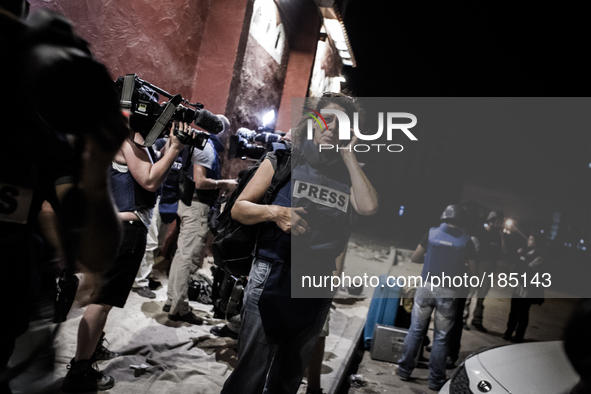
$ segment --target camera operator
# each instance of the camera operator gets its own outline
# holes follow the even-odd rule
[[[7,365],[15,346],[15,339],[27,330],[30,318],[45,319],[46,313],[39,313],[39,306],[46,307],[49,297],[55,301],[55,294],[47,291],[55,287],[55,277],[40,273],[47,264],[48,241],[42,238],[40,213],[43,202],[48,201],[57,215],[57,223],[48,222],[51,234],[58,234],[64,256],[72,263],[78,261],[96,276],[108,269],[116,254],[120,238],[120,224],[109,195],[107,171],[114,156],[129,130],[121,113],[111,79],[104,67],[93,60],[85,42],[73,32],[71,25],[62,15],[46,12],[34,14],[32,23],[19,20],[26,12],[28,2],[16,0],[0,0],[0,52],[4,61],[0,62],[0,72],[7,77],[3,82],[4,93],[0,99],[2,140],[6,147],[0,158],[0,256],[4,280],[0,295],[6,302],[3,309],[8,320],[0,340],[0,392],[10,392],[9,381],[37,360],[51,353],[51,340],[43,341],[43,349],[23,342],[23,352],[30,354],[26,360],[8,370]],[[40,87],[65,69],[69,71],[88,71],[87,82],[102,101],[95,108],[95,120],[81,124],[77,117],[75,104],[54,115],[72,114],[68,124],[77,130],[75,135],[69,135],[58,125],[41,116],[42,110],[51,107],[47,95],[55,93]],[[63,94],[75,100],[79,81],[72,79],[60,79],[61,89],[56,96]],[[26,387],[17,387],[24,392],[32,392],[36,378],[27,380]],[[61,61],[51,64],[45,60],[59,54]],[[42,56],[36,50],[40,45],[46,50]],[[29,68],[34,63],[36,70]],[[46,73],[33,73],[40,70]]]
[[[68,392],[106,390],[114,386],[114,379],[93,368],[93,362],[100,360],[108,360],[120,355],[110,351],[103,346],[104,335],[103,331],[109,313],[113,306],[123,308],[135,279],[145,251],[147,232],[150,222],[152,209],[156,201],[156,191],[165,179],[173,163],[184,146],[171,130],[162,158],[153,164],[146,148],[136,145],[133,139],[142,138],[131,130],[129,138],[125,140],[114,158],[110,172],[113,197],[123,224],[123,239],[112,267],[105,275],[105,281],[96,300],[87,307],[79,325],[76,355],[70,364],[70,368],[64,380],[62,390]],[[173,127],[185,133],[191,133],[188,123],[181,123]]]
[[[170,270],[167,294],[168,298],[162,310],[169,313],[168,318],[174,321],[181,321],[197,325],[202,324],[203,320],[194,314],[189,306],[188,291],[188,284],[190,277],[202,264],[202,250],[208,230],[208,213],[217,200],[220,190],[231,191],[238,183],[233,179],[221,179],[221,168],[219,154],[224,149],[217,135],[210,134],[206,145],[203,150],[185,148],[183,155],[183,166],[181,178],[185,192],[178,204],[178,214],[181,220],[180,230],[177,243],[177,250],[173,259]]]

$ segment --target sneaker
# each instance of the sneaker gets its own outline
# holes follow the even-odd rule
[[[398,369],[396,373],[401,381],[410,381],[411,379],[411,377],[410,376],[402,375],[400,371],[400,369]]]
[[[226,324],[222,326],[215,326],[210,329],[210,333],[211,333],[216,336],[221,337],[229,337],[233,339],[238,339],[238,333],[236,333],[228,328]]]
[[[108,342],[105,337],[105,333],[103,332],[98,343],[96,348],[91,358],[91,360],[97,361],[102,360],[109,360],[121,356],[121,353],[117,352],[111,351],[104,346],[104,342]]]
[[[446,360],[446,369],[452,369],[456,368],[456,365],[454,360],[453,360],[449,357],[447,357]]]
[[[472,326],[476,328],[479,331],[484,333],[488,333],[488,330],[481,324],[476,324],[472,323]]]
[[[169,304],[165,304],[162,309],[162,311],[166,313],[170,312],[171,309],[171,305]]]
[[[150,290],[156,290],[162,286],[162,283],[152,278],[148,278],[149,282],[148,287]]]
[[[101,390],[100,391],[111,389],[114,385],[114,378],[104,374],[97,369],[94,368],[92,360],[81,360],[76,362],[73,358],[68,366],[68,372],[63,380],[62,389],[63,392],[84,392]]]
[[[132,290],[142,297],[151,299],[155,299],[156,298],[156,294],[146,286],[145,287],[137,288],[133,288]]]
[[[443,386],[444,384],[437,385],[431,384],[429,384],[429,389],[435,391],[439,392]]]
[[[203,323],[203,319],[197,316],[192,312],[190,312],[184,315],[176,314],[173,315],[169,313],[168,317],[169,319],[173,321],[180,321],[195,325],[200,325]]]

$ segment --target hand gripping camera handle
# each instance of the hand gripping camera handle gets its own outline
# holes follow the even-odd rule
[[[177,94],[167,103],[163,111],[146,137],[143,146],[146,147],[152,146],[159,137],[164,129],[168,124],[172,118],[175,112],[177,107],[180,103],[182,99],[181,95]]]

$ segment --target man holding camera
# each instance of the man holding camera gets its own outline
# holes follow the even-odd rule
[[[123,227],[123,238],[112,268],[105,274],[104,283],[96,300],[88,306],[80,322],[78,333],[78,343],[75,358],[71,361],[69,370],[64,380],[62,388],[63,392],[72,392],[97,390],[107,390],[114,386],[114,379],[93,368],[93,363],[99,360],[108,360],[120,355],[108,350],[102,344],[104,337],[103,331],[109,313],[113,306],[123,308],[133,284],[144,254],[148,227],[150,223],[152,209],[156,201],[156,191],[165,179],[172,165],[184,146],[177,137],[177,133],[191,134],[190,127],[186,122],[175,126],[175,133],[171,132],[161,159],[153,164],[146,148],[141,147],[135,140],[140,134],[131,132],[130,137],[124,141],[119,152],[115,155],[110,172],[112,193]]]
[[[190,278],[201,265],[202,250],[208,230],[208,214],[211,208],[217,200],[220,189],[230,191],[238,184],[235,179],[221,179],[221,168],[219,154],[224,147],[215,135],[210,135],[208,141],[203,150],[192,148],[185,148],[182,156],[183,162],[180,178],[182,194],[178,208],[178,212],[181,222],[176,252],[170,268],[167,299],[162,311],[169,313],[169,320],[180,321],[198,325],[202,324],[203,320],[194,314],[189,306],[188,293],[188,283]]]

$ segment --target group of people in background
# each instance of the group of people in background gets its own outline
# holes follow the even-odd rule
[[[486,281],[478,287],[462,286],[443,286],[432,288],[429,277],[445,275],[461,277],[465,274],[481,278],[499,274],[497,263],[501,260],[508,262],[510,271],[520,277],[525,273],[527,278],[533,278],[544,266],[544,254],[541,247],[543,239],[537,234],[526,236],[515,227],[507,226],[502,211],[489,211],[483,224],[472,209],[458,205],[449,205],[441,215],[441,226],[430,229],[424,236],[411,257],[413,262],[424,264],[422,272],[423,286],[418,288],[415,296],[409,332],[405,339],[403,353],[397,373],[401,380],[409,380],[417,362],[422,343],[434,312],[434,331],[429,362],[429,388],[439,390],[446,381],[446,369],[455,369],[459,356],[462,331],[474,328],[483,333],[488,332],[483,323],[486,296],[491,288],[491,280]],[[542,286],[527,286],[522,280],[511,290],[511,307],[503,339],[516,343],[523,342],[529,319],[530,305],[543,303],[544,291]],[[509,253],[505,237],[506,231],[517,231],[524,238],[525,244],[513,254]],[[476,296],[476,301],[471,324],[468,324],[472,300]]]

